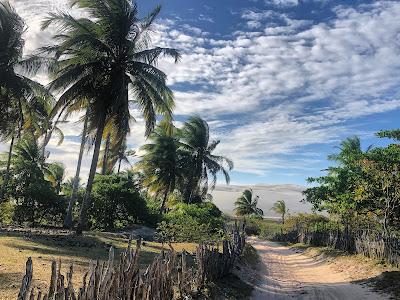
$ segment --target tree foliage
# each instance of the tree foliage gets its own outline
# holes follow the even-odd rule
[[[28,222],[34,226],[41,223],[56,222],[60,220],[65,208],[65,202],[62,197],[58,196],[58,193],[50,181],[45,179],[54,165],[45,163],[36,139],[32,136],[28,136],[19,141],[15,147],[12,157],[11,164],[12,175],[7,193],[10,202],[15,203],[14,220],[19,223]]]
[[[327,169],[327,175],[316,178],[310,178],[308,181],[317,185],[304,191],[305,200],[313,204],[314,208],[318,210],[325,210],[331,213],[339,215],[344,222],[348,223],[358,216],[366,216],[380,224],[386,233],[399,225],[400,215],[400,175],[399,171],[400,165],[400,147],[396,144],[392,144],[386,147],[369,148],[362,152],[360,140],[356,138],[351,138],[342,142],[339,153],[328,157],[337,164]],[[382,137],[389,136],[395,138],[397,131],[383,131],[377,134]]]
[[[257,207],[258,205],[259,196],[254,194],[252,189],[246,189],[238,199],[236,200],[235,205],[235,213],[239,216],[262,216],[265,214],[264,213],[261,209]]]
[[[175,127],[165,119],[149,137],[149,142],[140,149],[146,153],[140,157],[140,161],[136,164],[136,168],[143,173],[144,177],[143,184],[152,195],[163,197],[161,208],[162,211],[169,195],[176,190],[183,196],[182,200],[186,203],[200,203],[208,199],[209,193],[215,186],[217,179],[217,174],[222,173],[225,178],[227,183],[229,183],[229,172],[233,167],[233,162],[227,158],[213,153],[220,141],[209,142],[209,128],[207,122],[198,117],[193,117],[188,120],[181,129]]]
[[[139,189],[132,177],[125,175],[115,175],[97,175],[93,186],[92,205],[89,209],[89,219],[92,228],[111,230],[109,229],[121,228],[127,225],[141,223],[145,222],[147,215],[147,209],[145,200],[140,196]]]
[[[283,224],[285,223],[285,215],[287,214],[288,210],[287,205],[286,207],[286,202],[283,200],[279,200],[275,202],[271,209],[271,210],[280,215],[281,215],[281,219]]]
[[[222,213],[214,204],[207,202],[208,203],[190,204],[181,203],[175,206],[172,210],[165,214],[164,219],[158,226],[158,231],[160,236],[164,241],[191,242],[197,242],[214,240],[220,238],[222,233],[223,225]]]

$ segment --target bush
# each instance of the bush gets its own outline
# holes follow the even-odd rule
[[[196,242],[209,241],[219,239],[222,235],[224,224],[221,211],[213,204],[209,202],[205,203],[193,204],[187,204],[181,203],[177,205],[170,211],[164,215],[164,220],[158,225],[158,232],[161,239],[165,241],[188,242]]]
[[[122,228],[133,223],[144,223],[148,216],[148,212],[146,202],[141,196],[135,183],[130,177],[123,175],[122,176],[114,174],[112,175],[97,175],[95,179],[91,196],[92,201],[92,205],[89,210],[89,218],[92,228],[99,229],[115,229]]]
[[[9,201],[7,201],[0,204],[0,224],[5,225],[10,225],[12,222],[14,214],[15,209],[15,205]]]
[[[8,192],[10,198],[15,204],[15,210],[12,219],[18,223],[30,222],[33,227],[40,224],[55,224],[62,220],[62,216],[65,211],[66,206],[66,202],[63,197],[59,196],[55,191],[49,182],[44,179],[42,171],[33,163],[26,163],[17,170],[16,175],[12,178]]]
[[[260,224],[259,220],[250,218],[251,219],[246,219],[246,225],[245,230],[247,235],[259,235],[261,230],[260,228]]]
[[[152,228],[156,228],[158,223],[163,219],[160,215],[161,200],[156,200],[152,198],[149,198],[147,195],[141,196],[146,199],[147,210],[147,214],[144,220],[144,224]]]
[[[286,233],[296,229],[298,230],[301,229],[314,230],[314,231],[332,228],[336,225],[337,227],[337,223],[331,221],[326,217],[322,215],[314,214],[300,214],[294,215],[288,217],[283,226],[283,229]]]

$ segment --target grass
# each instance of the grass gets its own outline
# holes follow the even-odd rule
[[[49,282],[51,271],[51,264],[53,260],[61,260],[62,264],[62,271],[65,275],[68,267],[72,264],[74,265],[74,282],[75,286],[81,283],[83,274],[87,271],[90,260],[106,260],[108,256],[108,252],[111,245],[115,248],[117,255],[127,247],[127,239],[125,236],[111,233],[89,232],[80,237],[57,231],[51,232],[42,231],[34,232],[26,232],[22,231],[18,232],[10,231],[12,232],[0,232],[0,300],[12,299],[16,299],[25,269],[25,264],[28,258],[32,256],[34,280],[33,285],[45,290],[48,288],[47,283]],[[140,259],[140,264],[145,268],[162,249],[168,249],[168,246],[153,242],[144,242],[141,252]],[[192,243],[176,243],[171,245],[177,251],[181,251],[184,249],[190,252],[194,251],[197,245]]]

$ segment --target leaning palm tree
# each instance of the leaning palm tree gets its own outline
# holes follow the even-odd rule
[[[283,224],[285,223],[285,215],[287,214],[288,210],[286,206],[286,204],[284,200],[279,200],[277,201],[276,201],[271,209],[273,211],[277,214],[281,215],[281,219]]]
[[[184,125],[180,133],[180,148],[184,157],[187,176],[188,180],[185,182],[184,197],[186,202],[191,203],[196,195],[201,194],[206,195],[209,189],[209,188],[214,189],[217,179],[217,175],[220,171],[224,175],[226,183],[229,184],[230,180],[229,171],[233,169],[233,162],[229,159],[225,157],[213,154],[214,151],[220,142],[219,140],[210,141],[210,136],[208,123],[199,117],[191,117]],[[210,186],[209,179],[211,177],[211,184]]]
[[[178,138],[172,133],[171,135],[168,129],[169,126],[164,120],[149,137],[150,142],[141,147],[141,150],[145,152],[136,165],[136,169],[142,173],[145,178],[142,183],[144,187],[148,188],[149,193],[155,195],[155,197],[162,195],[162,202],[160,208],[160,212],[162,215],[169,194],[175,190],[176,184],[182,180],[183,173],[182,171],[178,146]]]
[[[251,216],[249,215],[263,216],[264,214],[262,210],[261,209],[257,207],[258,203],[259,197],[258,195],[254,196],[252,189],[246,189],[242,194],[235,202],[235,213],[239,216]]]
[[[171,117],[174,102],[172,92],[166,85],[166,75],[155,66],[160,57],[169,56],[177,61],[180,56],[176,50],[167,48],[150,48],[153,22],[161,10],[159,6],[146,17],[141,20],[138,16],[138,11],[135,2],[124,0],[71,0],[71,4],[83,10],[89,18],[75,18],[67,13],[51,14],[43,23],[43,29],[54,23],[60,30],[60,34],[55,36],[58,45],[43,48],[44,52],[53,54],[57,62],[52,65],[53,72],[52,76],[53,80],[50,85],[51,90],[62,92],[58,102],[58,108],[67,106],[84,97],[90,100],[89,131],[94,133],[94,150],[84,199],[82,204],[77,231],[79,235],[86,226],[87,214],[93,182],[95,175],[105,127],[109,120],[116,120],[117,136],[122,138],[129,133],[129,124],[131,117],[129,109],[130,104],[136,105],[143,114],[146,125],[145,135],[149,135],[152,131],[156,122],[156,115],[161,114]],[[133,98],[130,102],[128,96],[129,89]]]
[[[3,188],[6,188],[10,174],[10,168],[12,149],[15,144],[15,139],[21,137],[22,131],[27,125],[24,120],[27,114],[36,104],[38,94],[47,94],[43,86],[25,76],[16,70],[33,71],[32,66],[32,61],[29,59],[23,59],[24,42],[23,35],[25,28],[25,23],[10,4],[8,1],[1,1],[0,4],[0,113],[0,138],[2,142],[11,141],[3,185],[0,191],[0,202],[2,201],[3,195]]]

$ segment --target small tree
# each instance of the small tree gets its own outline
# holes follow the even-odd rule
[[[258,216],[262,216],[265,214],[264,213],[261,209],[257,207],[258,203],[259,197],[258,195],[254,196],[253,193],[252,189],[246,189],[238,199],[236,200],[235,205],[235,213],[239,216],[248,216],[253,215]]]
[[[281,215],[282,222],[284,225],[285,221],[285,216],[288,211],[286,204],[284,200],[278,200],[278,201],[274,203],[273,207],[270,209],[276,213]]]
[[[111,229],[120,228],[133,223],[143,222],[147,216],[147,209],[145,200],[141,196],[133,179],[128,176],[121,176],[113,174],[115,175],[97,175],[94,182],[92,198],[93,199],[93,203],[89,209],[89,218],[93,228],[102,229]]]

